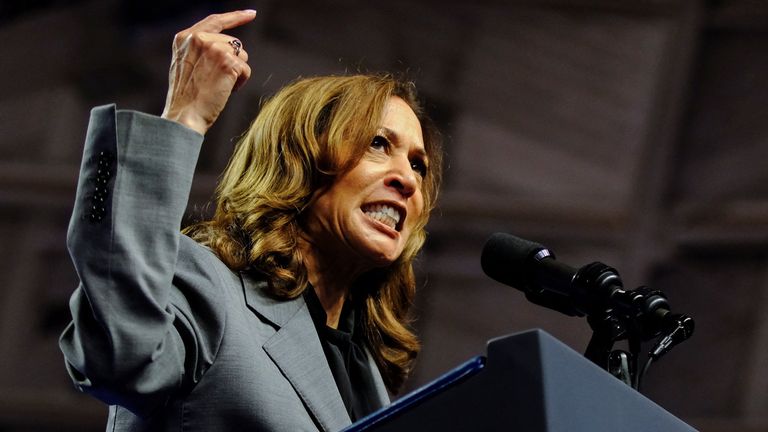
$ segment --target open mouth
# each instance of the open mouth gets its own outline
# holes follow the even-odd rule
[[[389,227],[394,230],[399,232],[402,228],[401,220],[404,220],[403,210],[387,204],[369,204],[362,207],[363,212],[369,217]]]

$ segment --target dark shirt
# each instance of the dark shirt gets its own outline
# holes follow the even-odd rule
[[[382,407],[375,396],[377,392],[365,349],[365,344],[362,337],[361,322],[355,317],[360,315],[349,300],[345,301],[337,329],[332,328],[326,325],[327,316],[314,290],[311,286],[304,292],[304,297],[316,328],[326,357],[337,386],[350,417],[353,422]]]

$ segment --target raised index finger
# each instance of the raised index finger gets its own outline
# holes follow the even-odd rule
[[[213,33],[218,33],[224,30],[237,27],[252,21],[256,15],[256,11],[251,9],[243,10],[210,15],[192,26],[189,30]]]

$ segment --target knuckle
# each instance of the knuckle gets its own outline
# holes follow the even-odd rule
[[[174,35],[173,42],[174,44],[179,45],[183,44],[187,39],[189,35],[189,31],[183,30]]]
[[[225,49],[217,49],[214,54],[215,58],[220,64],[225,65],[230,65],[233,61],[233,54]]]
[[[219,22],[223,19],[223,14],[214,13],[207,16],[205,19],[206,22],[218,23]]]
[[[193,32],[189,34],[188,39],[196,43],[201,43],[205,40],[203,40],[203,36],[201,32]]]
[[[205,47],[208,43],[205,38],[203,32],[192,32],[186,36],[186,43],[196,48],[201,48]]]
[[[227,71],[231,70],[236,67],[237,63],[232,54],[222,51],[218,50],[213,54],[213,58],[215,62],[219,69],[223,71]]]

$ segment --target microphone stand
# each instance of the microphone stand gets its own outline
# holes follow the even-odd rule
[[[633,384],[637,363],[638,352],[631,349],[633,347],[637,347],[638,343],[630,343],[630,353],[620,350],[613,350],[614,342],[628,338],[626,327],[613,311],[606,311],[601,315],[591,315],[586,318],[593,332],[585,352],[584,356],[628,385],[634,388]]]
[[[587,320],[593,332],[584,356],[639,392],[643,376],[652,362],[656,360],[678,343],[690,337],[694,328],[694,320],[685,315],[671,313],[666,297],[662,292],[642,286],[634,290],[624,290],[621,280],[616,270],[602,263],[594,262],[579,269],[573,279],[573,284],[583,301],[575,306],[587,316]],[[648,359],[642,370],[638,369],[638,364],[642,343],[658,337],[658,341],[648,355]],[[615,343],[627,339],[629,351],[612,349]]]

